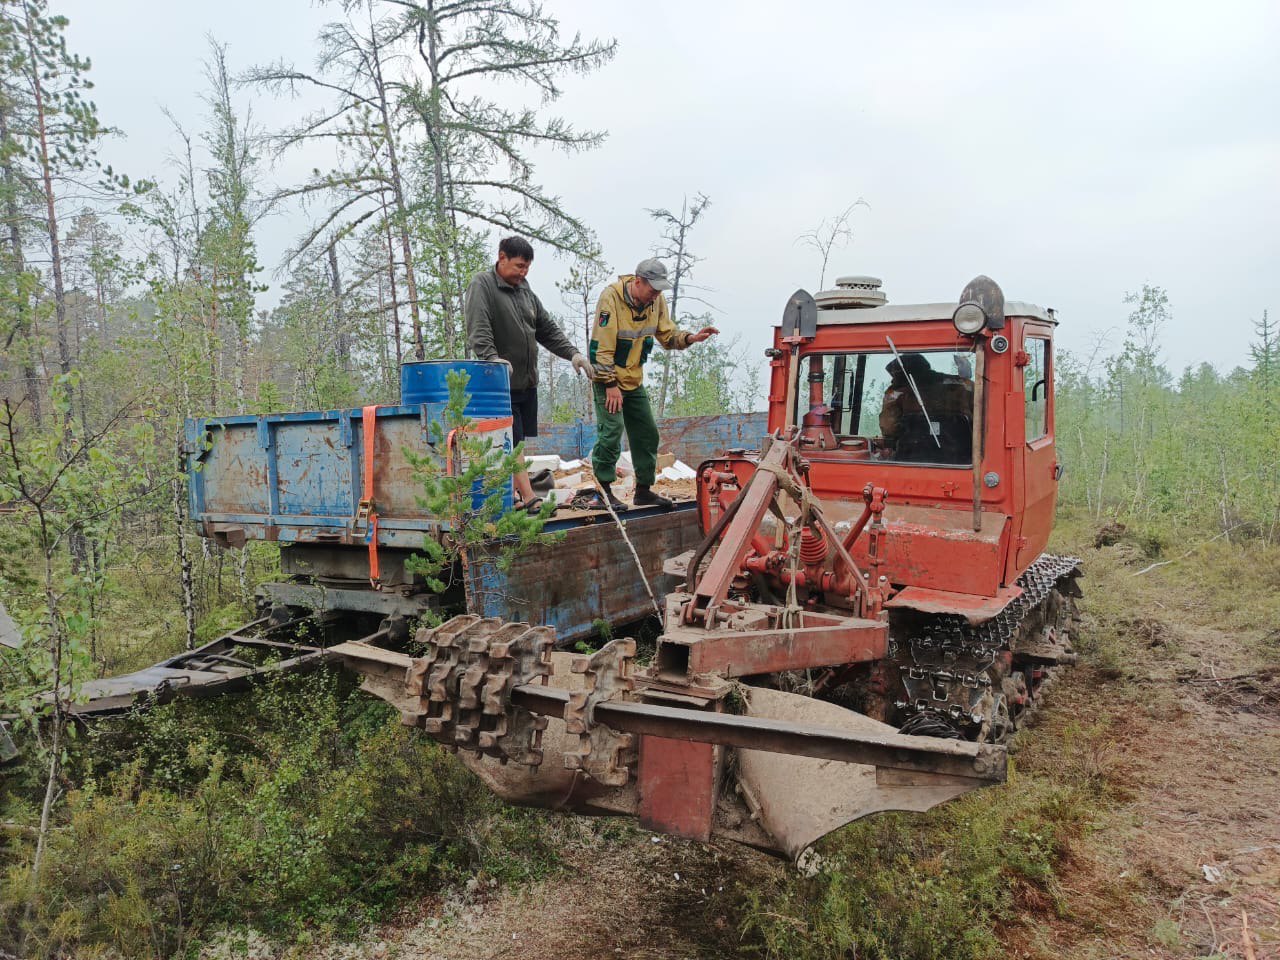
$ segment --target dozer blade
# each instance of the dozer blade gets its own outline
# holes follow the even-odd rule
[[[989,785],[992,781],[942,774],[909,772],[871,765],[805,757],[758,750],[737,750],[737,783],[749,807],[781,852],[793,859],[826,834],[862,817],[889,810],[922,812],[976,788]],[[808,697],[765,688],[751,688],[748,694],[748,716],[784,722],[838,728],[855,735],[925,741],[925,746],[935,746],[938,741],[920,737],[900,738],[895,728],[836,705]]]
[[[743,713],[732,715],[686,712],[683,721],[636,702],[611,711],[612,704],[600,704],[599,721],[633,729],[641,740],[645,732],[675,734],[658,740],[740,745],[718,751],[722,778],[715,796],[706,799],[715,810],[707,832],[796,859],[804,850],[827,834],[866,815],[893,810],[922,812],[969,791],[1004,780],[1004,748],[899,734],[895,728],[828,702],[767,688],[748,688]],[[701,779],[693,769],[680,782],[651,777],[645,767],[643,745],[629,757],[637,776],[612,787],[554,760],[577,749],[578,738],[559,717],[549,715],[541,746],[548,760],[534,770],[463,751],[459,758],[495,792],[509,802],[584,814],[646,817],[641,799],[648,789],[669,790],[677,806],[698,806],[696,795]],[[568,672],[573,656],[554,653],[551,687],[572,691],[583,689],[582,676]],[[878,758],[881,765],[781,752],[786,748],[846,754],[864,751]],[[764,743],[770,749],[748,749],[743,741]],[[972,775],[955,774],[956,767],[972,770]],[[936,765],[953,772],[931,772]]]
[[[748,687],[731,713],[723,696],[663,696],[661,691],[635,689],[629,670],[634,643],[617,639],[587,658],[549,651],[550,630],[461,616],[420,634],[428,653],[420,659],[358,643],[338,645],[330,651],[365,676],[364,688],[398,706],[405,721],[457,750],[459,759],[507,802],[593,815],[635,816],[650,829],[701,841],[720,836],[795,858],[823,835],[865,815],[886,810],[922,811],[967,791],[1004,780],[1007,758],[1003,746],[904,735],[867,717],[825,702],[766,688]]]

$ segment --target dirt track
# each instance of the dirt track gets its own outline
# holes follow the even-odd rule
[[[1184,621],[1178,628],[1159,620],[1154,635],[1147,620],[1132,635],[1153,657],[1126,681],[1087,664],[1057,690],[1047,723],[1065,726],[1073,715],[1100,726],[1096,761],[1114,787],[1117,802],[1098,831],[1087,838],[1060,874],[1071,915],[1047,922],[1044,943],[1016,952],[1033,957],[1052,955],[1077,958],[1164,957],[1280,958],[1280,675],[1252,659],[1232,635]],[[1244,924],[1248,922],[1252,955],[1245,949]]]

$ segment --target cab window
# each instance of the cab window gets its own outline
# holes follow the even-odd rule
[[[1049,342],[1043,338],[1028,336],[1024,339],[1023,349],[1030,360],[1023,369],[1025,424],[1025,435],[1028,443],[1047,436],[1050,429],[1048,414],[1049,370]]]
[[[865,449],[870,459],[907,463],[966,466],[972,461],[973,373],[974,353],[953,350],[901,351],[899,360],[888,350],[811,356],[802,360],[796,401],[797,421],[810,425],[801,432],[817,450],[831,448],[856,452]]]

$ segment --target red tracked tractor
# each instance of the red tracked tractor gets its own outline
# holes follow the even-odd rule
[[[466,615],[419,633],[426,655],[414,658],[357,642],[331,649],[366,677],[366,688],[397,705],[408,722],[447,744],[498,793],[514,802],[591,814],[634,816],[651,829],[690,838],[724,836],[794,857],[827,832],[867,814],[889,809],[920,810],[1006,777],[1006,742],[1034,708],[1054,666],[1071,662],[1078,561],[1046,554],[1060,473],[1053,433],[1053,311],[1005,300],[996,283],[979,276],[955,303],[887,306],[877,280],[854,277],[815,298],[800,290],[789,301],[770,350],[769,436],[759,451],[736,450],[700,465],[696,503],[705,537],[698,547],[665,563],[677,586],[665,598],[664,628],[651,661],[640,667],[632,640],[614,640],[588,658],[554,652],[553,630]]]

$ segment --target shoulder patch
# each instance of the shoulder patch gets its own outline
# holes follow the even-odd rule
[[[599,318],[599,322],[602,327],[607,325],[609,321],[610,317],[610,313],[606,311],[600,313]]]

